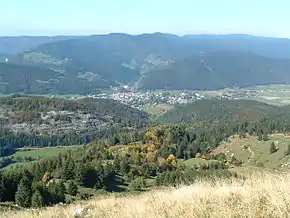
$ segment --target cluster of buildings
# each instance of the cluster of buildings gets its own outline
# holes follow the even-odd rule
[[[163,92],[159,91],[161,92],[122,92],[104,93],[96,95],[92,95],[88,97],[107,99],[112,99],[120,102],[124,104],[132,106],[132,107],[140,109],[152,106],[152,105],[161,104],[168,104],[172,105],[179,104],[184,104],[196,101],[204,98],[205,97],[201,94],[190,92]]]

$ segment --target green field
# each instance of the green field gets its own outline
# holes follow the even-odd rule
[[[6,169],[11,169],[15,167],[20,165],[24,165],[28,164],[34,160],[39,158],[46,157],[57,156],[58,154],[67,152],[69,150],[77,148],[81,146],[62,146],[60,147],[55,147],[39,148],[35,148],[19,149],[13,154],[9,156],[2,157],[1,156],[0,161],[3,161],[5,159],[10,158],[13,162],[4,167]],[[28,159],[31,157],[32,161]]]
[[[76,148],[76,146],[70,146],[66,147],[57,147],[45,148],[33,149],[23,150],[19,150],[11,156],[18,157],[41,157],[52,156],[56,156],[60,153],[63,153],[69,150]]]
[[[152,115],[159,116],[168,111],[169,110],[175,108],[171,105],[167,104],[160,104],[150,107],[144,109],[144,111]]]

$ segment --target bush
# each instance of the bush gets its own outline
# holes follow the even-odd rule
[[[129,186],[130,186],[130,189],[138,191],[141,191],[145,189],[143,188],[145,188],[147,184],[146,183],[146,179],[145,181],[144,177],[138,177],[132,181]]]

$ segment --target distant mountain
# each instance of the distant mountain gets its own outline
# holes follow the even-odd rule
[[[167,67],[168,68],[153,70],[146,74],[138,83],[138,88],[147,90],[154,89],[218,89],[236,85],[241,87],[250,86],[258,84],[281,83],[290,83],[290,59],[276,59],[260,56],[253,53],[237,51],[219,51],[215,52],[210,52],[197,55],[192,55]]]
[[[161,33],[134,35],[116,33],[105,35],[100,35],[66,38],[34,38],[33,43],[27,43],[28,50],[20,46],[17,47],[18,51],[24,51],[13,57],[9,58],[9,62],[51,69],[66,75],[64,84],[70,84],[72,87],[75,80],[88,84],[85,89],[81,88],[82,92],[90,92],[97,88],[105,88],[122,84],[128,84],[136,90],[160,89],[213,89],[236,85],[243,86],[272,83],[290,83],[289,67],[290,53],[290,39],[260,37],[245,35],[188,35],[180,37],[175,35]],[[80,91],[75,89],[68,89],[74,92]]]
[[[15,54],[26,51],[41,44],[53,42],[61,40],[67,40],[65,39],[75,38],[75,36],[55,36],[51,37],[45,36],[16,36],[14,37],[0,37],[0,53],[8,54],[10,55]]]

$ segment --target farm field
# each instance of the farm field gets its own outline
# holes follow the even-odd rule
[[[271,104],[278,106],[290,105],[290,85],[269,84],[269,85],[258,86],[241,89],[244,90],[249,90],[254,92],[250,92],[254,95],[251,99],[259,101],[266,103]]]

